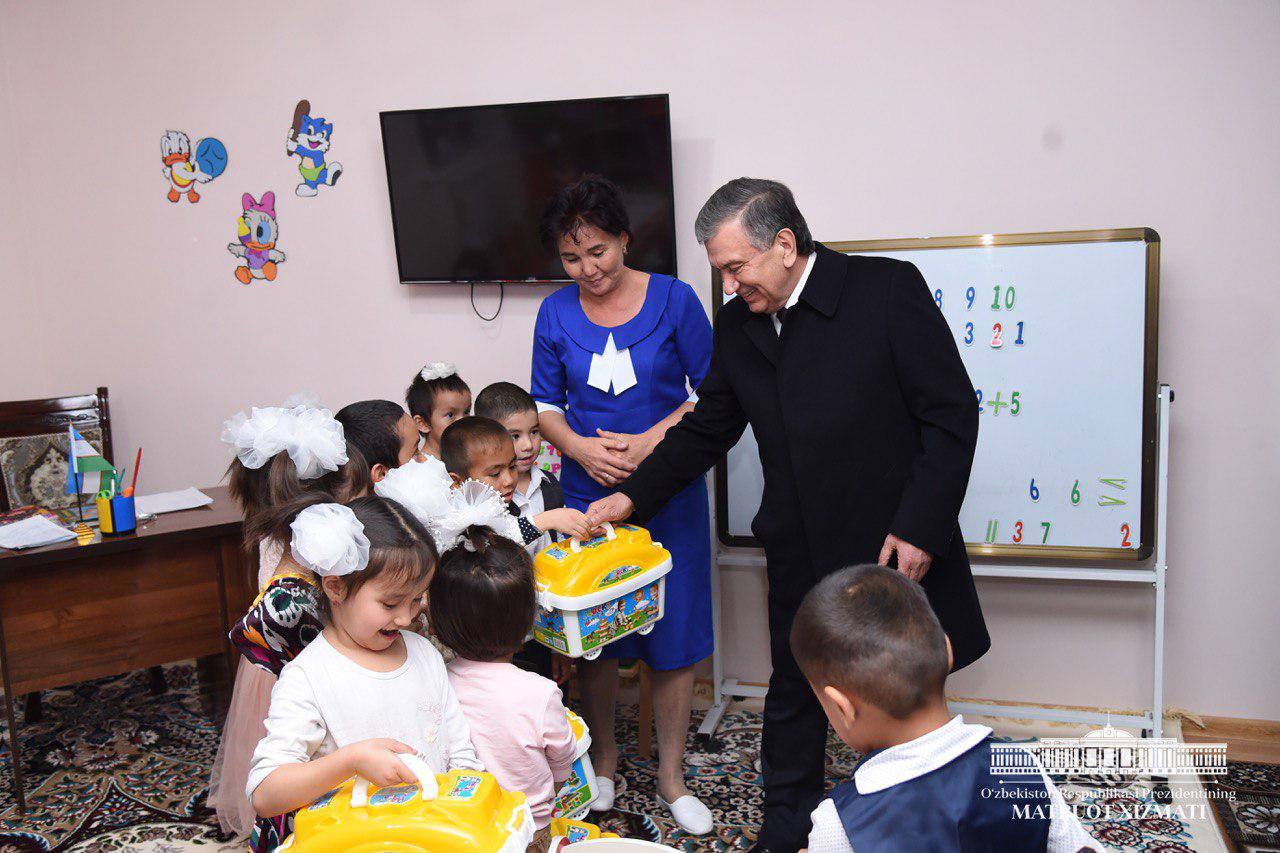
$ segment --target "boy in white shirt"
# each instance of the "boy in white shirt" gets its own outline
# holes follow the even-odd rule
[[[1001,776],[991,773],[992,730],[949,715],[944,690],[949,664],[948,641],[921,587],[897,571],[881,566],[862,565],[829,574],[807,594],[793,622],[790,640],[794,655],[840,739],[864,755],[851,778],[833,790],[813,811],[808,853],[864,853],[868,851],[1033,850],[1066,853],[1103,849],[1086,831],[1043,770],[1039,777]]]
[[[535,401],[524,389],[510,382],[499,382],[486,386],[475,399],[474,408],[475,415],[489,418],[501,424],[508,432],[513,440],[516,457],[517,480],[511,500],[519,511],[519,515],[530,519],[545,511],[564,507],[563,491],[556,476],[535,466],[542,444],[542,440]],[[542,537],[526,545],[531,555],[535,555],[557,539],[555,530],[546,530]]]

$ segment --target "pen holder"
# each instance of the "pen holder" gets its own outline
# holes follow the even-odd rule
[[[135,532],[137,524],[134,497],[117,496],[109,498],[101,497],[96,499],[99,516],[99,524],[100,532],[104,535],[120,535]]]

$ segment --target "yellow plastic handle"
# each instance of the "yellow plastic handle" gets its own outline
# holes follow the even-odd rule
[[[604,522],[600,525],[605,529],[606,540],[611,541],[616,539],[617,535],[612,525],[608,522]],[[575,554],[580,552],[581,548],[581,540],[575,537],[570,540],[570,551]]]

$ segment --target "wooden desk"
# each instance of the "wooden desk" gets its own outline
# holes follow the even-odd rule
[[[0,550],[0,663],[16,794],[20,810],[26,810],[14,706],[15,696],[177,661],[222,654],[234,665],[236,655],[227,640],[230,621],[248,609],[257,588],[242,551],[240,511],[223,487],[202,490],[215,502],[202,508],[160,515],[131,534],[104,537],[91,545],[79,546],[75,541],[24,551]]]

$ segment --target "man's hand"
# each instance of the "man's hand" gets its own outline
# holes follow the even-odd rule
[[[557,684],[562,686],[566,684],[573,674],[573,659],[565,656],[553,653],[552,658],[552,678]]]
[[[609,522],[623,521],[631,515],[634,510],[634,505],[631,499],[622,493],[614,493],[593,503],[588,507],[587,514],[589,521],[593,527]]]
[[[886,539],[878,560],[879,565],[888,567],[890,559],[897,553],[897,570],[910,579],[917,582],[921,581],[931,566],[933,556],[929,553],[890,533]]]

